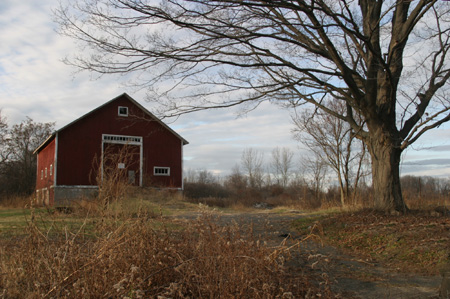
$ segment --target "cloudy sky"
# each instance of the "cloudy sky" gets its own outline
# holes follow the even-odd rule
[[[56,122],[56,129],[61,127],[122,93],[126,92],[152,112],[153,107],[144,100],[145,96],[144,92],[125,87],[121,78],[113,77],[91,78],[89,73],[77,73],[75,69],[60,61],[78,49],[70,39],[58,35],[55,31],[56,25],[52,20],[52,11],[58,4],[58,0],[1,0],[0,8],[0,108],[10,124],[18,123],[28,116],[38,122]],[[264,153],[265,161],[269,162],[272,149],[276,147],[287,147],[296,153],[297,161],[307,153],[302,146],[292,139],[290,115],[288,111],[269,104],[263,104],[256,110],[243,117],[237,117],[238,110],[226,110],[206,111],[182,116],[168,124],[191,143],[185,147],[185,168],[197,170],[204,169],[223,175],[228,174],[233,166],[239,163],[243,149],[251,147]],[[405,153],[401,174],[428,175],[450,177],[450,126],[448,125],[429,133]]]

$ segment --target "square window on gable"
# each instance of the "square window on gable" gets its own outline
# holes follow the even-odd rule
[[[118,108],[118,114],[119,116],[123,116],[127,117],[128,115],[128,107],[120,106]]]

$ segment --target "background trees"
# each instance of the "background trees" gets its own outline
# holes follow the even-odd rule
[[[321,111],[304,109],[293,117],[294,129],[294,138],[306,146],[315,154],[314,157],[321,161],[309,161],[305,164],[310,168],[324,168],[323,162],[333,171],[336,176],[340,192],[341,204],[343,206],[347,204],[348,200],[355,197],[359,181],[363,175],[367,175],[367,170],[364,164],[367,158],[365,144],[358,140],[349,124],[331,115]],[[332,102],[327,105],[333,108],[333,110],[339,113],[344,113],[346,107],[340,102]],[[317,169],[313,172],[321,173]]]
[[[248,178],[249,185],[253,188],[261,188],[263,185],[265,172],[263,167],[263,163],[264,157],[263,153],[253,148],[248,148],[243,151],[241,158],[241,164],[244,171]]]
[[[10,154],[8,146],[7,146],[9,141],[8,130],[8,126],[6,118],[3,114],[2,116],[2,112],[0,109],[0,165],[4,165],[3,164],[8,158]]]
[[[320,151],[301,152],[295,154],[288,148],[274,148],[272,153],[293,153],[286,185],[281,184],[276,178],[273,166],[276,160],[273,156],[266,160],[261,159],[259,165],[263,172],[261,176],[260,184],[251,185],[248,172],[242,170],[244,159],[234,166],[231,173],[225,176],[220,176],[204,169],[198,170],[188,169],[185,174],[185,195],[188,201],[219,207],[229,207],[234,205],[251,207],[268,208],[278,206],[289,206],[301,209],[309,209],[339,207],[345,206],[341,200],[342,191],[335,174],[332,170],[327,159],[322,156]],[[438,206],[445,206],[450,192],[450,178],[444,178],[406,175],[401,178],[404,196],[411,208],[416,209],[427,209]],[[365,176],[361,176],[360,183],[351,185],[351,196],[345,205],[354,208],[373,208],[374,202],[370,200],[373,196],[373,189],[366,184]],[[360,165],[353,160],[351,173],[357,172]],[[250,152],[255,153],[261,153],[254,149],[245,149],[242,154]],[[351,174],[352,179],[356,178]]]
[[[1,158],[0,163],[0,196],[4,197],[8,197],[16,195],[28,195],[34,192],[36,177],[36,155],[33,154],[34,150],[52,133],[54,127],[54,123],[36,123],[31,118],[27,118],[23,122],[13,125],[10,129],[4,118],[0,117],[0,131],[1,142],[0,147]]]
[[[293,161],[294,153],[288,148],[283,147],[283,148],[276,147],[272,152],[272,161],[271,165],[272,167],[273,175],[277,183],[278,184],[284,187],[288,186],[289,180],[290,182],[291,171],[293,167]]]
[[[84,51],[67,61],[81,68],[100,73],[136,73],[142,85],[148,87],[150,97],[157,101],[166,117],[206,109],[237,106],[245,103],[244,110],[251,111],[263,101],[269,101],[290,107],[295,107],[307,103],[348,123],[356,137],[365,143],[372,159],[372,179],[377,209],[406,210],[400,187],[399,167],[401,152],[426,132],[450,120],[450,106],[448,94],[450,35],[448,13],[450,6],[446,1],[428,0],[409,1],[397,0],[383,1],[379,0],[341,1],[326,0],[308,1],[235,1],[167,0],[158,5],[146,0],[78,0],[70,3],[70,7],[61,7],[56,13],[61,33],[75,38],[92,51]],[[344,111],[337,112],[323,100],[329,96],[346,107]],[[360,122],[355,119],[355,114],[361,118]]]
[[[320,206],[320,202],[324,190],[324,186],[328,178],[328,170],[329,166],[326,161],[323,157],[320,152],[313,152],[312,155],[305,157],[302,161],[302,166],[304,170],[304,174],[306,179],[305,181],[309,183],[309,188],[313,191],[315,205]]]

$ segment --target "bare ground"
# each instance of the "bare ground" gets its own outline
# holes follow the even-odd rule
[[[306,274],[318,284],[327,285],[332,290],[334,298],[438,298],[439,288],[441,280],[441,276],[424,276],[407,273],[402,273],[392,269],[345,254],[336,248],[322,245],[319,238],[314,238],[299,235],[292,227],[292,221],[301,217],[306,217],[300,212],[292,211],[288,213],[277,214],[265,212],[255,212],[232,214],[213,213],[211,219],[220,225],[237,225],[256,239],[267,242],[267,246],[271,246],[275,249],[280,248],[290,248],[290,257],[286,263],[286,270],[292,275]],[[175,216],[179,221],[188,221],[193,220],[200,216],[199,212]]]

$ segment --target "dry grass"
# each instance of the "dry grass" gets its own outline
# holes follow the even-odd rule
[[[10,197],[0,198],[0,208],[21,208],[30,207],[31,204],[33,199],[32,196],[8,196]]]
[[[27,210],[24,225],[18,223],[15,214],[10,217],[16,228],[5,233],[0,230],[0,298],[157,298],[200,298],[204,297],[243,298],[310,298],[331,296],[328,286],[320,286],[315,277],[307,277],[299,268],[294,274],[288,271],[286,262],[291,255],[287,247],[270,248],[253,236],[251,231],[245,231],[236,225],[218,226],[207,211],[197,220],[180,224],[162,216],[178,210],[193,209],[194,205],[185,201],[176,193],[151,189],[134,189],[113,170],[105,174],[99,188],[98,200],[81,200],[71,214],[67,215],[49,210]],[[350,213],[336,213],[305,220],[299,223],[299,229],[317,228],[329,244],[348,249],[352,253],[404,270],[435,274],[440,265],[448,261],[448,243],[449,218],[431,216],[427,214],[412,214],[404,216],[390,216],[374,213],[354,211]],[[213,206],[228,206],[245,211],[255,203],[255,197],[237,201],[211,197],[198,201]],[[284,195],[279,195],[265,199],[269,205],[314,209],[309,203]],[[322,202],[321,207],[336,210],[334,202]],[[22,208],[30,199],[17,200]]]
[[[405,215],[391,215],[370,211],[359,211],[350,213],[338,213],[331,215],[314,217],[297,221],[297,228],[302,231],[307,231],[313,226],[321,231],[324,242],[332,246],[341,248],[349,254],[358,256],[367,261],[380,263],[394,270],[407,273],[415,273],[437,275],[441,267],[450,262],[449,240],[450,220],[449,216],[430,215],[427,211],[413,211]]]
[[[409,208],[413,210],[432,211],[437,207],[444,207],[449,210],[450,210],[450,197],[448,196],[437,196],[432,198],[428,197],[424,198],[419,196],[415,197],[414,197],[406,195],[404,197],[406,203]]]
[[[204,297],[243,298],[292,298],[321,293],[317,288],[309,283],[307,277],[300,275],[292,276],[285,272],[283,250],[269,248],[253,238],[250,232],[244,232],[237,226],[218,227],[207,213],[197,220],[186,224],[182,229],[175,223],[148,213],[141,207],[138,212],[130,215],[107,214],[103,212],[91,215],[75,229],[68,226],[50,225],[43,229],[32,214],[24,235],[11,238],[0,238],[0,298],[150,298],[161,296],[165,298],[200,298]]]

